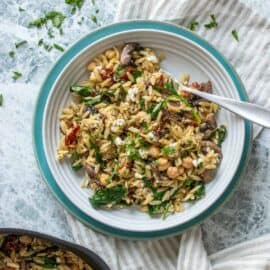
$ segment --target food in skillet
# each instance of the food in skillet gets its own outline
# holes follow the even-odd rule
[[[94,193],[90,200],[93,207],[134,206],[152,215],[161,214],[165,217],[169,213],[182,211],[184,202],[197,200],[205,195],[205,184],[214,178],[222,157],[221,145],[226,135],[226,129],[222,124],[219,128],[216,121],[217,105],[182,91],[175,84],[171,78],[160,70],[160,59],[152,49],[142,47],[135,43],[130,43],[121,48],[111,48],[91,61],[88,66],[89,74],[89,79],[83,82],[72,85],[70,89],[76,100],[63,109],[60,119],[61,140],[57,155],[58,160],[66,158],[70,160],[72,168],[77,171],[83,169],[87,175],[81,187],[93,189]],[[211,92],[212,88],[211,82],[201,83],[189,83],[189,75],[183,75],[181,82],[202,91]]]
[[[91,270],[93,269],[80,258],[72,252],[65,250],[57,246],[46,240],[35,237],[25,235],[21,236],[13,235],[7,235],[3,234],[5,235],[0,235],[0,270],[40,270],[45,269],[68,270]]]

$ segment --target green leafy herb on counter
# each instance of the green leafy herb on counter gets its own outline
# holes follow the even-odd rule
[[[77,8],[80,9],[84,3],[84,0],[65,0],[65,3],[72,6],[71,14],[75,14]]]
[[[95,15],[91,15],[91,19],[96,25],[97,23],[97,17]]]
[[[55,28],[59,28],[63,25],[62,24],[66,17],[60,12],[56,11],[49,11],[51,12],[47,12],[44,16],[36,19],[30,22],[28,26],[31,27],[35,27],[40,28],[44,25],[46,25],[50,20],[52,24]]]
[[[55,43],[53,45],[54,48],[62,52],[64,52],[65,49],[59,45]]]
[[[25,40],[21,40],[23,41],[17,42],[15,44],[15,48],[17,49],[21,47],[22,46],[28,42]]]
[[[219,25],[218,24],[216,20],[216,18],[214,14],[212,14],[210,15],[211,21],[203,26],[205,26],[205,28],[210,29],[215,28]]]
[[[19,6],[18,10],[20,11],[18,12],[24,12],[26,10],[24,9],[23,8]]]
[[[0,94],[0,106],[4,105],[3,104],[3,94]]]
[[[196,27],[200,24],[196,21],[192,21],[189,25],[188,28],[192,31],[196,30]]]
[[[232,30],[231,35],[232,33],[233,38],[237,41],[239,41],[239,39],[238,34],[236,30]]]
[[[123,186],[119,185],[118,185],[111,188],[100,189],[95,192],[94,194],[89,200],[91,204],[94,208],[98,208],[98,207],[110,204],[114,204],[112,205],[119,204],[122,200],[122,198],[126,195],[127,191]]]
[[[21,73],[18,71],[13,71],[12,79],[16,81],[17,80],[21,77],[22,77],[22,73]]]
[[[13,51],[9,51],[8,53],[11,58],[13,58],[15,56],[15,52]]]
[[[47,32],[47,33],[49,37],[50,38],[54,38],[54,36],[53,31],[50,27]]]

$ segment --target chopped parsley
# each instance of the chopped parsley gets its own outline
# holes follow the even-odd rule
[[[218,24],[216,20],[216,18],[214,14],[212,14],[210,15],[211,21],[203,26],[205,26],[205,28],[210,29],[215,28],[219,25]]]
[[[47,32],[47,33],[49,37],[50,38],[54,38],[53,31],[50,27]]]
[[[17,42],[15,44],[16,49],[17,49],[27,43],[27,41],[25,40],[21,40],[23,41]]]
[[[54,48],[62,52],[65,50],[64,48],[59,45],[55,43],[53,45]]]
[[[231,35],[232,33],[233,38],[237,41],[239,41],[239,39],[238,34],[236,30],[232,30]]]
[[[22,73],[21,73],[18,71],[13,71],[12,79],[16,81],[18,79],[21,77],[22,77]]]
[[[0,106],[4,105],[3,104],[3,94],[0,94]]]
[[[13,58],[15,56],[15,52],[13,51],[9,51],[8,53],[11,58]]]
[[[162,148],[161,151],[164,155],[169,155],[167,156],[172,155],[176,153],[176,151],[175,147],[170,146],[166,146]]]
[[[48,12],[42,17],[36,19],[30,22],[28,26],[31,27],[35,27],[40,28],[44,25],[48,25],[47,24],[50,20],[52,24],[55,28],[59,28],[63,25],[62,24],[66,17],[60,12],[56,11],[51,11],[49,12]]]
[[[72,6],[71,14],[75,14],[77,7],[79,10],[82,6],[84,2],[84,0],[65,0],[65,3]]]
[[[189,25],[188,28],[192,31],[196,30],[196,27],[200,24],[196,21],[192,21]]]
[[[92,14],[91,19],[95,24],[97,24],[97,17],[94,15],[93,16]]]
[[[21,7],[20,7],[18,8],[19,12],[24,12],[26,10]]]

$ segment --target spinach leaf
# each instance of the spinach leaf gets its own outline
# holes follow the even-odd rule
[[[166,82],[165,87],[170,93],[170,94],[175,95],[179,95],[179,94],[176,88],[175,87],[173,80],[168,80],[170,81]]]
[[[85,104],[90,106],[95,105],[102,102],[102,97],[103,96],[99,95],[92,98],[83,100],[85,101],[84,102]]]
[[[196,200],[200,199],[201,198],[205,195],[205,186],[202,182],[202,184],[200,184],[200,186],[198,190],[194,193],[195,199]]]
[[[55,268],[57,267],[57,263],[55,258],[44,257],[43,260],[44,258],[44,264],[40,266],[42,266],[42,268],[49,269]]]
[[[79,96],[86,97],[90,95],[92,90],[89,86],[77,85],[76,83],[74,86],[73,84],[70,88],[70,91],[79,95]]]
[[[167,146],[166,146],[162,148],[161,151],[163,154],[168,155],[172,155],[176,153],[176,151],[175,147]]]
[[[95,193],[89,200],[92,206],[95,208],[109,204],[119,204],[122,200],[124,195],[125,196],[127,192],[127,190],[123,187],[124,186],[118,185],[111,188],[100,189],[95,192]]]
[[[166,103],[164,102],[166,101],[163,101],[159,103],[154,106],[150,114],[151,116],[151,118],[152,120],[156,119],[156,118],[161,110],[163,109]]]
[[[227,130],[225,126],[223,125],[220,126],[220,127],[216,129],[214,133],[214,137],[217,139],[217,143],[219,147],[221,146],[225,139],[227,134]]]
[[[132,74],[133,77],[136,82],[136,79],[140,77],[141,77],[143,73],[141,72],[143,71],[135,70]]]
[[[105,164],[102,158],[102,156],[97,145],[94,140],[95,139],[90,136],[89,139],[89,143],[90,147],[94,149],[95,151],[95,156],[97,163],[99,163],[102,169],[103,168],[105,167]]]

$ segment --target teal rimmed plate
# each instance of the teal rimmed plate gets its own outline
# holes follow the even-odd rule
[[[106,49],[125,42],[135,41],[141,44],[155,49],[158,53],[163,52],[166,57],[161,66],[177,77],[184,73],[190,73],[192,81],[200,81],[211,80],[216,94],[242,100],[247,100],[246,92],[237,74],[227,61],[219,52],[203,39],[188,30],[171,24],[154,21],[130,21],[110,25],[99,29],[89,34],[70,47],[57,62],[49,73],[41,88],[36,107],[33,126],[34,138],[34,146],[38,163],[45,180],[61,204],[72,214],[86,224],[97,230],[120,237],[129,238],[147,238],[164,237],[178,233],[200,222],[208,216],[223,203],[233,189],[246,163],[250,146],[251,134],[251,124],[222,109],[219,113],[218,122],[227,125],[228,135],[223,147],[223,159],[215,180],[208,184],[206,190],[206,196],[201,200],[193,204],[187,204],[184,212],[171,215],[165,220],[154,218],[133,209],[121,209],[110,211],[93,209],[87,200],[92,191],[80,189],[81,175],[75,174],[67,163],[63,162],[59,163],[55,158],[60,136],[58,124],[59,115],[64,106],[70,101],[69,85],[87,77],[86,65],[92,58]]]

